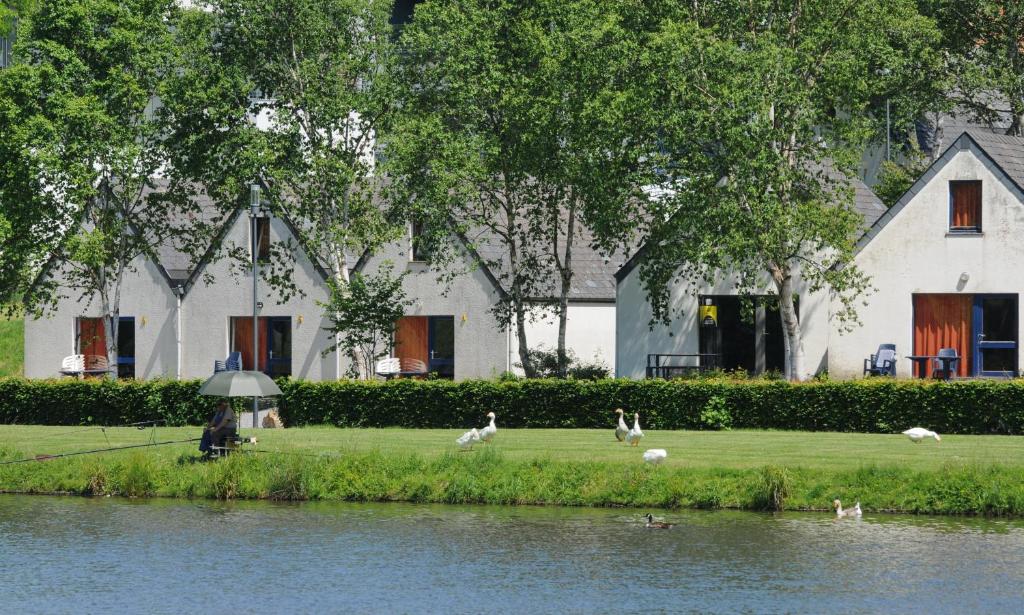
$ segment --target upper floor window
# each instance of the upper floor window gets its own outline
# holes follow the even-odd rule
[[[270,260],[270,217],[256,217],[256,235],[257,245],[256,252],[258,256],[258,261],[264,263]]]
[[[982,229],[982,181],[950,181],[950,221],[949,228],[950,232],[971,233],[980,233]]]
[[[424,237],[425,231],[423,221],[413,221],[411,225],[411,260],[424,262],[428,260],[430,255],[427,243]]]

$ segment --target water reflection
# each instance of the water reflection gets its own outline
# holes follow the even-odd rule
[[[846,609],[873,612],[1009,612],[1019,610],[1024,569],[1024,524],[1017,521],[880,516],[836,522],[831,515],[698,512],[663,513],[678,526],[668,531],[644,529],[640,511],[521,507],[517,508],[306,503],[302,504],[237,503],[0,496],[0,593],[4,611],[218,612],[222,611],[493,612],[631,612],[639,611],[818,612]]]

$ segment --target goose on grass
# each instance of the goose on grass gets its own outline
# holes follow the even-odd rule
[[[625,441],[626,436],[629,431],[629,429],[624,420],[624,411],[622,408],[618,408],[614,411],[618,414],[618,423],[615,432],[615,436],[618,441],[621,442]]]
[[[634,422],[633,426],[626,435],[626,441],[629,445],[634,447],[638,446],[640,439],[644,437],[644,435],[640,427],[639,420],[639,414],[634,412]]]
[[[901,432],[905,435],[914,443],[919,443],[926,438],[934,438],[937,442],[941,442],[941,438],[938,433],[921,427],[915,427]]]

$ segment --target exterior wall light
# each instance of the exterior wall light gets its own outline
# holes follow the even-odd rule
[[[959,277],[959,281],[964,284],[968,282],[970,275],[966,272],[962,272]]]

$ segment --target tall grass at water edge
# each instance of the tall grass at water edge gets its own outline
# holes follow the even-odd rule
[[[494,450],[484,449],[466,453],[451,452],[431,457],[415,454],[384,454],[378,451],[336,455],[238,454],[217,462],[197,462],[192,451],[156,456],[139,451],[0,465],[0,492],[235,499],[369,501],[664,508],[729,508],[759,510],[827,510],[835,497],[851,503],[858,500],[866,511],[975,515],[1024,515],[1024,483],[1019,467],[951,463],[938,470],[918,470],[889,465],[870,465],[834,471],[770,465],[752,468],[657,467],[635,464],[544,459],[513,460]],[[9,447],[0,449],[0,461],[19,458],[22,454]]]

